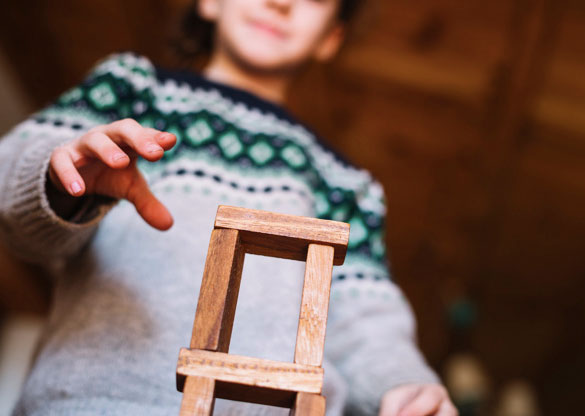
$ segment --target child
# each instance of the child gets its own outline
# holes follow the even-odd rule
[[[383,240],[384,206],[381,187],[365,172],[343,161],[280,107],[298,71],[311,59],[326,60],[335,54],[343,39],[344,23],[356,0],[199,0],[199,14],[215,24],[212,55],[203,77],[190,73],[161,70],[145,58],[128,53],[111,56],[97,66],[84,83],[65,93],[52,105],[16,127],[0,143],[0,235],[21,256],[47,265],[55,279],[54,303],[40,348],[14,415],[177,415],[182,395],[174,390],[174,372],[179,348],[188,344],[209,238],[217,205],[226,204],[351,222],[350,243],[345,265],[335,268],[326,345],[325,380],[328,414],[434,415],[447,416],[457,414],[446,393],[415,347],[413,317],[407,304],[387,273]],[[292,362],[304,264],[247,255],[230,352]],[[283,410],[221,400],[216,406],[216,414],[282,414]]]

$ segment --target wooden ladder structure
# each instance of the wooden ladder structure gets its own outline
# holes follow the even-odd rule
[[[332,271],[332,266],[343,264],[349,237],[349,225],[345,223],[219,205],[209,246],[189,349],[181,348],[177,368],[177,389],[183,393],[180,416],[212,416],[215,398],[221,398],[290,408],[292,416],[323,416],[325,412],[325,398],[321,395],[324,374],[322,363]],[[245,253],[305,261],[306,265],[295,351],[294,362],[282,362],[228,354]]]

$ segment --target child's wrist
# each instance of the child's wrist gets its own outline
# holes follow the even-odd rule
[[[45,191],[49,205],[56,215],[65,220],[68,220],[73,217],[75,213],[79,210],[86,198],[84,197],[74,197],[58,189],[53,183],[48,173],[46,174]]]

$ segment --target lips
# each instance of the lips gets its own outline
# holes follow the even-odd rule
[[[268,23],[264,21],[258,20],[251,20],[250,22],[253,28],[261,32],[277,38],[282,39],[287,36],[286,32],[279,27],[271,23]]]

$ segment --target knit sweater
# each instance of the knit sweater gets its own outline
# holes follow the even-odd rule
[[[215,83],[189,72],[169,71],[156,67],[146,58],[128,52],[107,57],[96,65],[84,82],[64,93],[52,104],[21,123],[0,140],[0,237],[18,256],[44,265],[54,280],[54,299],[37,355],[14,415],[177,415],[182,395],[175,390],[175,369],[179,348],[188,346],[208,244],[218,204],[224,204],[351,223],[349,246],[344,266],[334,267],[324,360],[327,415],[376,414],[383,392],[403,383],[438,381],[416,347],[413,315],[405,299],[389,275],[384,242],[385,201],[382,188],[369,173],[350,164],[322,143],[313,133],[278,106],[239,89]],[[159,162],[137,161],[154,194],[168,207],[176,222],[169,232],[160,232],[146,225],[129,202],[87,195],[77,213],[70,218],[61,218],[52,210],[45,191],[49,158],[55,147],[82,135],[88,128],[131,117],[143,125],[174,133],[178,142]],[[301,262],[247,255],[245,263],[229,353],[286,361],[293,358],[305,263]],[[218,400],[215,415],[287,415],[284,409]]]

